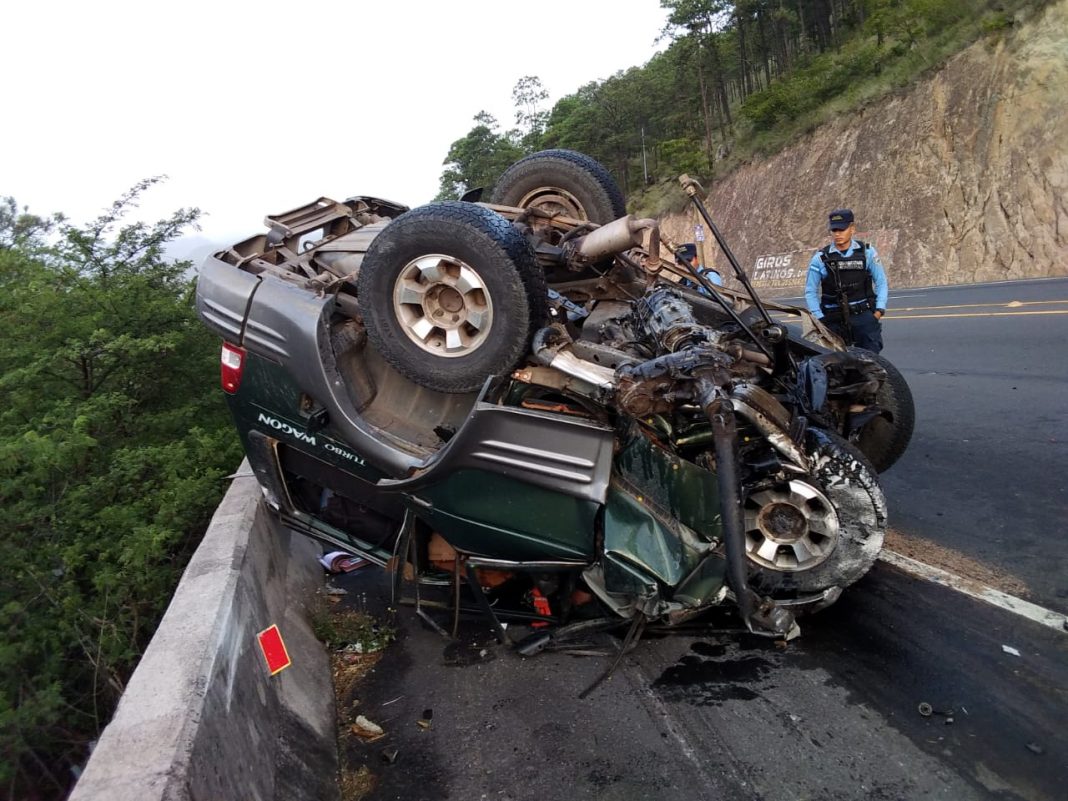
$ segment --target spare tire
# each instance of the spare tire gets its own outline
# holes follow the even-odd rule
[[[393,368],[415,383],[441,392],[458,393],[479,390],[486,378],[511,370],[528,353],[531,336],[547,316],[547,286],[529,243],[509,221],[483,206],[453,201],[425,205],[396,217],[370,244],[357,277],[357,301],[371,344]]]
[[[864,356],[875,360],[886,372],[887,377],[876,396],[876,402],[883,412],[863,426],[853,437],[856,446],[862,451],[878,472],[882,473],[891,467],[905,452],[913,434],[915,419],[915,408],[911,391],[904,377],[890,361],[880,355],[865,351]]]
[[[605,224],[626,215],[625,199],[617,184],[604,166],[588,155],[565,149],[553,149],[538,152],[521,159],[508,168],[497,182],[492,193],[492,203],[521,208],[539,208],[548,212],[600,224]]]

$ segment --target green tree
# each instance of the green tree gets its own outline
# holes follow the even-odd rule
[[[693,65],[699,91],[699,102],[692,104],[699,111],[703,126],[703,145],[710,172],[714,163],[714,129],[718,127],[721,140],[728,141],[733,123],[726,78],[727,74],[722,55],[725,37],[722,31],[728,24],[732,13],[731,4],[718,0],[661,0],[661,6],[670,10],[666,33],[675,37],[685,59],[690,51],[693,55],[686,59]]]
[[[519,80],[513,88],[512,97],[516,110],[516,123],[520,128],[520,145],[527,153],[537,151],[550,114],[540,105],[548,99],[550,93],[543,87],[539,78],[535,76],[525,76]]]
[[[64,222],[63,216],[59,213],[46,218],[31,214],[26,208],[20,209],[13,197],[0,198],[0,250],[9,250],[16,247],[25,250],[42,247],[46,236],[58,225]]]
[[[476,125],[464,137],[453,142],[444,163],[445,168],[440,178],[439,190],[436,200],[456,199],[468,191],[480,187],[490,189],[504,170],[524,153],[521,147],[507,135],[499,133],[496,118],[484,111],[480,111],[474,118]]]
[[[91,224],[78,228],[53,215],[27,227],[27,214],[0,216],[0,318],[0,500],[0,562],[6,566],[0,596],[0,780],[9,797],[22,797],[35,787],[41,797],[62,797],[87,752],[87,743],[99,735],[170,598],[171,593],[224,488],[222,478],[239,463],[240,450],[219,393],[213,390],[218,360],[218,341],[195,319],[188,262],[167,263],[161,255],[165,243],[196,223],[199,211],[186,208],[154,224],[121,222],[155,178],[138,184]],[[9,198],[2,207],[17,208]]]

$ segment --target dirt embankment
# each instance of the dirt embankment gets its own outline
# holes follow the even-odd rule
[[[785,289],[801,286],[812,249],[826,243],[826,214],[835,207],[851,207],[856,211],[860,238],[874,242],[884,257],[893,286],[916,286],[1068,275],[1068,50],[1068,0],[1063,0],[1026,19],[1019,19],[1006,36],[973,45],[908,91],[873,103],[811,133],[771,159],[744,167],[713,187],[708,200],[711,213],[742,264],[760,286]],[[696,218],[692,210],[663,220],[664,232],[679,241],[693,241]],[[709,235],[705,253],[716,265],[726,266]]]

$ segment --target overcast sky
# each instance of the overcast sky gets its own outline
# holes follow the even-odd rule
[[[153,221],[184,205],[203,209],[203,235],[218,243],[260,232],[264,215],[284,211],[324,195],[339,199],[356,194],[375,195],[414,206],[433,199],[448,146],[471,130],[474,115],[484,108],[500,120],[502,130],[515,125],[511,91],[519,77],[537,75],[551,95],[547,106],[585,84],[644,63],[661,47],[655,41],[667,17],[657,0],[469,0],[301,3],[190,0],[179,3],[96,1],[29,2],[6,3],[0,59],[6,79],[4,120],[0,126],[0,196],[10,196],[40,215],[62,210],[76,223],[88,222],[139,179],[166,173],[170,180],[146,194],[140,215]]]

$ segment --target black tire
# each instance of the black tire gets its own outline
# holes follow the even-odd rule
[[[357,277],[358,303],[371,344],[395,370],[419,385],[442,392],[461,393],[479,389],[487,377],[511,370],[528,353],[531,336],[547,317],[547,286],[529,243],[509,221],[485,207],[453,200],[419,207],[396,218],[371,242]]]
[[[886,371],[887,377],[876,397],[876,401],[885,414],[868,422],[853,438],[855,444],[867,457],[879,473],[888,470],[904,454],[912,437],[915,421],[915,408],[911,391],[905,379],[893,364],[880,355],[865,351],[864,356],[872,358]]]
[[[522,208],[539,207],[567,216],[600,224],[605,224],[626,215],[625,199],[618,186],[605,167],[588,155],[565,149],[553,149],[538,152],[521,159],[508,168],[497,182],[492,193],[492,203]]]
[[[823,539],[822,546],[827,550],[806,569],[802,564],[789,566],[791,546],[779,546],[785,564],[779,569],[761,563],[755,555],[765,540],[773,543],[754,522],[759,509],[772,509],[770,498],[786,497],[785,488],[747,493],[743,505],[746,523],[747,559],[751,586],[759,593],[781,599],[795,599],[815,594],[834,587],[843,588],[855,582],[869,571],[880,553],[886,530],[886,503],[875,469],[853,445],[837,434],[819,429],[809,429],[806,438],[806,452],[811,456],[814,472],[798,482],[817,491],[823,497],[810,499],[801,506],[805,514],[812,521],[833,519],[836,526],[834,535]],[[816,532],[820,523],[812,523],[805,527],[804,541],[821,544]],[[825,510],[828,501],[832,512]]]

